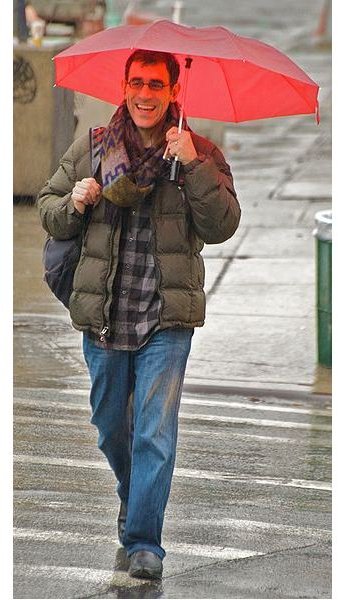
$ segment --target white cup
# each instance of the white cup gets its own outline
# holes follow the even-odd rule
[[[44,34],[45,28],[45,21],[40,19],[39,20],[35,20],[31,22],[30,29],[31,27],[31,33],[33,44],[37,47],[41,47],[42,43],[42,39]]]

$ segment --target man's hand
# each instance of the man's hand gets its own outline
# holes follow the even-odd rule
[[[169,152],[172,157],[177,156],[179,161],[184,165],[185,165],[197,158],[197,154],[196,150],[192,141],[191,135],[189,131],[183,130],[178,134],[178,127],[173,127],[167,131],[166,135],[166,139],[168,143],[165,153],[165,156]]]
[[[101,198],[101,187],[94,178],[85,178],[80,181],[77,181],[72,191],[71,198],[76,209],[83,215],[85,211],[86,205],[92,205],[96,206]]]

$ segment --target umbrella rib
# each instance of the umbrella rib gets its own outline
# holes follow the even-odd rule
[[[282,77],[286,80],[289,85],[299,96],[308,106],[308,107],[312,109],[313,108],[311,104],[307,99],[303,97],[299,91],[291,82],[289,78],[282,74]],[[314,110],[313,112],[315,112]]]
[[[216,61],[220,64],[221,68],[228,91],[231,102],[232,107],[233,111],[234,118],[234,122],[237,122],[237,118],[236,111],[229,84],[227,79],[226,74],[223,68],[222,63],[219,62],[221,61]]]
[[[87,59],[82,61],[81,64],[76,67],[76,71],[78,71],[85,65],[89,62],[94,60],[99,52],[95,52],[97,53],[88,54],[83,56],[87,56]],[[69,73],[68,73],[62,77],[61,76],[58,80],[57,85],[62,87],[62,81],[64,81],[69,75]],[[62,62],[62,57],[60,57],[59,59],[59,63],[61,66]],[[53,57],[53,61],[55,62],[55,60]],[[57,58],[59,57],[54,57]]]

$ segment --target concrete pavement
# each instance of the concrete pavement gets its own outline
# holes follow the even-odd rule
[[[241,224],[233,239],[223,244],[204,247],[208,301],[206,326],[195,333],[193,348],[188,365],[187,382],[233,386],[299,390],[327,393],[331,392],[331,371],[317,366],[316,331],[315,262],[314,217],[316,212],[331,207],[330,134],[331,105],[330,62],[327,54],[311,52],[307,55],[303,49],[300,57],[294,56],[321,85],[321,123],[319,127],[307,117],[278,119],[226,127],[224,151],[231,166],[243,214]]]
[[[172,488],[163,534],[163,544],[167,551],[162,583],[155,584],[127,577],[128,562],[116,536],[118,504],[113,477],[103,456],[96,446],[96,432],[89,422],[88,389],[79,388],[60,373],[58,384],[52,379],[47,387],[37,376],[35,387],[17,387],[15,393],[15,481],[14,568],[15,598],[330,598],[331,485],[330,480],[331,435],[329,398],[302,397],[296,398],[257,397],[231,394],[184,393],[180,413],[178,452]],[[50,336],[40,334],[41,344],[46,348]],[[36,358],[43,354],[33,343]]]

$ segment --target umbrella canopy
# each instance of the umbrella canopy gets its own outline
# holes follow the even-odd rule
[[[288,57],[273,47],[254,39],[240,36],[221,26],[200,28],[190,27],[163,20],[143,25],[127,25],[106,29],[79,42],[54,57],[56,73],[56,85],[78,91],[114,104],[120,104],[122,100],[121,82],[124,78],[124,65],[129,55],[137,48],[158,51],[172,52],[180,63],[182,78],[187,57],[193,58],[185,91],[184,110],[188,116],[235,122],[289,115],[318,113],[318,85]],[[185,90],[181,90],[180,102]]]

